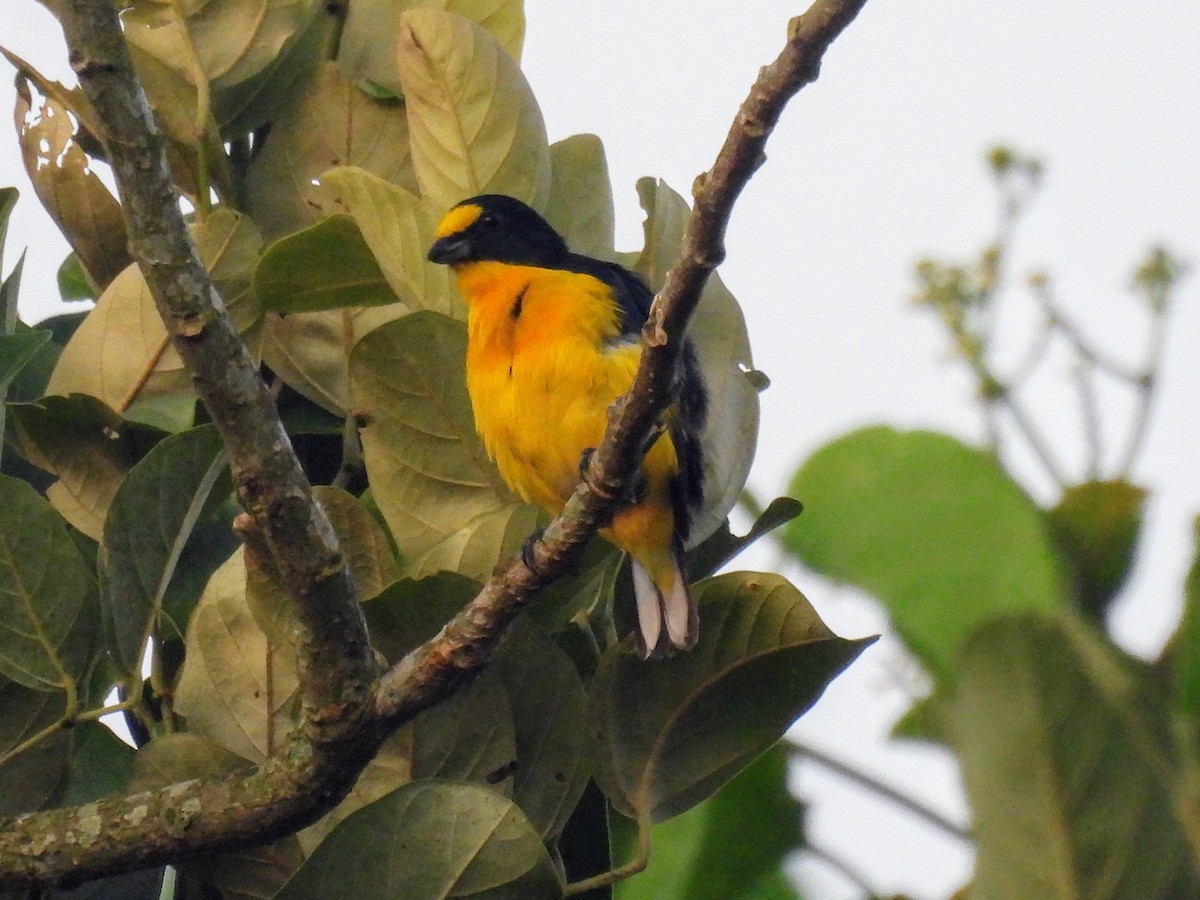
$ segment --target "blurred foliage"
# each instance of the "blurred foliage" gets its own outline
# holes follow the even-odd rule
[[[977,869],[960,896],[975,898],[1127,898],[1200,896],[1200,710],[1196,660],[1200,658],[1200,554],[1185,585],[1183,620],[1162,659],[1151,665],[1122,651],[1107,630],[1107,613],[1124,590],[1136,560],[1149,490],[1132,480],[1159,380],[1168,318],[1185,266],[1165,249],[1155,246],[1135,268],[1132,287],[1149,325],[1140,363],[1126,364],[1129,348],[1102,349],[1066,314],[1042,271],[1015,288],[1007,274],[1013,236],[1044,176],[1039,160],[1000,146],[987,153],[987,165],[998,189],[1000,214],[995,235],[970,262],[925,259],[915,265],[916,304],[935,313],[956,356],[973,378],[990,445],[978,449],[947,435],[871,427],[837,438],[819,449],[795,471],[790,492],[805,504],[806,513],[782,531],[782,545],[807,567],[870,593],[887,611],[899,637],[929,675],[931,689],[897,725],[896,736],[939,742],[956,754],[970,807]],[[1061,421],[1040,422],[1025,406],[1032,376],[1055,351],[1068,357],[1083,425],[1081,438],[1068,442]],[[1020,362],[1009,371],[998,362],[993,331],[999,310],[1029,302],[1042,323]],[[1033,459],[1032,482],[1053,485],[1058,500],[1040,507],[1009,458]],[[1064,458],[1071,445],[1085,448],[1079,462]],[[1099,402],[1124,391],[1133,402]]]
[[[199,251],[237,328],[275,390],[293,442],[350,559],[376,648],[393,662],[434,634],[539,523],[540,513],[509,494],[477,439],[462,375],[466,310],[445,269],[424,259],[441,212],[469,194],[507,192],[540,209],[579,251],[613,259],[613,198],[601,141],[585,134],[549,145],[538,104],[518,65],[525,26],[522,0],[168,2],[131,0],[122,17],[135,65],[168,145],[169,162]],[[97,882],[96,896],[160,896],[378,898],[612,896],[609,882],[643,867],[654,820],[654,869],[629,881],[625,896],[793,897],[779,864],[802,843],[799,808],[786,792],[784,753],[770,748],[868,642],[833,635],[800,592],[778,576],[747,572],[710,576],[752,541],[800,513],[787,499],[770,505],[744,538],[727,527],[754,455],[762,374],[754,371],[743,316],[733,293],[713,276],[692,332],[712,395],[704,463],[713,503],[693,528],[698,543],[687,563],[702,603],[703,637],[694,651],[663,663],[642,663],[619,635],[633,602],[614,551],[597,541],[575,575],[554,586],[512,630],[494,662],[466,688],[393,734],[347,798],[320,822],[268,846],[230,851],[146,876]],[[0,399],[5,399],[0,484],[0,793],[4,814],[34,810],[246,768],[282,750],[297,720],[298,683],[291,604],[270,559],[234,538],[232,488],[221,444],[161,323],[144,279],[128,256],[121,207],[92,169],[104,160],[100,123],[86,98],[3,50],[18,74],[17,134],[36,193],[73,248],[57,270],[63,301],[94,300],[92,307],[28,328],[16,315],[22,258],[0,285]],[[643,250],[618,257],[657,287],[678,253],[689,206],[665,183],[645,178],[636,188],[647,215]],[[104,714],[123,717],[138,745],[136,754],[96,722]],[[0,190],[0,252],[16,190]],[[608,850],[626,815],[630,860]]]

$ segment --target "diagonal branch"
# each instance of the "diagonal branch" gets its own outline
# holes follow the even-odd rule
[[[112,0],[68,0],[60,8],[73,67],[101,119],[128,226],[131,246],[170,333],[227,445],[240,499],[276,560],[306,633],[301,645],[302,729],[282,751],[248,774],[192,781],[137,795],[113,797],[81,808],[48,810],[0,823],[0,890],[77,881],[182,859],[234,845],[266,842],[310,822],[345,795],[390,728],[445,698],[486,663],[508,624],[537,591],[565,572],[572,557],[610,513],[638,468],[643,442],[670,399],[682,336],[708,275],[724,257],[723,236],[734,201],[763,160],[763,146],[790,97],[816,77],[823,52],[865,4],[865,0],[819,0],[790,24],[787,44],[777,60],[764,68],[739,112],[712,170],[698,179],[681,261],[669,272],[646,332],[647,347],[633,389],[612,411],[607,435],[570,503],[533,549],[533,569],[513,561],[440,633],[378,680],[355,591],[331,529],[307,484],[265,389],[188,238],[163,156],[163,143],[132,69]]]
[[[593,455],[585,477],[563,511],[533,546],[533,569],[514,559],[439,635],[409,655],[383,677],[377,709],[391,721],[402,721],[444,696],[483,665],[508,624],[539,589],[565,573],[585,542],[611,513],[639,467],[645,439],[673,396],[673,384],[683,336],[709,274],[724,259],[724,234],[735,200],[764,159],[764,146],[788,101],[806,84],[816,79],[824,51],[865,5],[866,0],[815,0],[809,10],[789,23],[787,43],[778,58],[763,69],[740,108],[711,170],[697,178],[693,189],[695,205],[684,236],[680,261],[669,271],[644,332],[646,345],[632,390],[613,407],[605,439]]]

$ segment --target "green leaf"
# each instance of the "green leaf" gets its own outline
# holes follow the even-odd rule
[[[95,291],[88,282],[77,255],[71,253],[64,260],[57,271],[57,281],[61,300],[66,301],[93,300],[96,295]]]
[[[685,811],[710,795],[779,739],[795,719],[814,704],[827,685],[871,640],[845,640],[829,631],[801,593],[780,576],[754,573],[731,573],[693,585],[700,612],[700,641],[694,650],[664,661],[644,661],[634,652],[631,636],[607,651],[591,684],[588,728],[599,742],[596,779],[617,810],[635,819],[647,814],[657,822]]]
[[[365,604],[363,608],[373,645],[393,665],[415,648],[431,638],[479,592],[480,583],[454,572],[447,571],[418,580],[404,578],[387,587],[378,597]]]
[[[795,474],[788,493],[804,501],[806,513],[783,532],[783,542],[808,567],[868,591],[886,606],[899,635],[938,678],[952,682],[960,645],[982,622],[1013,611],[1060,609],[1066,596],[1059,558],[1047,534],[1042,513],[988,452],[966,446],[951,437],[924,431],[902,433],[880,425],[853,432],[819,449]]]
[[[549,149],[551,164],[551,187],[544,216],[574,252],[604,258],[612,257],[615,238],[615,218],[613,196],[603,144],[597,136],[589,134],[577,134],[552,144]]]
[[[68,523],[94,540],[101,539],[104,520],[119,483],[135,460],[137,448],[136,429],[125,422],[103,403],[91,396],[75,395],[69,398],[50,396],[33,403],[13,404],[8,407],[7,439],[28,462],[56,476],[58,480],[46,491],[47,498]]]
[[[494,790],[507,796],[512,794],[512,771],[514,762],[520,767],[510,700],[505,684],[494,669],[488,667],[465,687],[415,718],[408,729],[411,759],[411,776],[413,780],[439,778],[486,783]]]
[[[551,166],[544,123],[533,93],[515,61],[491,34],[463,17],[432,9],[414,9],[403,12],[396,54],[400,87],[408,116],[413,162],[421,194],[443,210],[467,197],[485,193],[503,193],[519,198],[537,209],[543,208],[549,195]]]
[[[692,521],[689,546],[695,546],[720,528],[742,494],[755,453],[759,424],[759,391],[751,375],[754,371],[745,320],[738,303],[715,272],[710,275],[687,333],[695,347],[709,398],[707,417],[700,442],[704,452],[705,505]],[[644,225],[645,243],[634,268],[655,291],[660,290],[668,269],[677,262],[690,210],[682,197],[660,180],[642,178],[637,185],[640,202],[647,215]]]
[[[67,806],[90,803],[124,790],[128,784],[132,773],[135,749],[118,738],[108,727],[98,722],[84,721],[73,726],[69,777],[63,803]]]
[[[19,191],[14,187],[0,187],[0,262],[2,262],[3,253],[6,242],[9,223],[12,212],[19,198]]]
[[[183,551],[197,523],[230,496],[233,488],[221,438],[213,425],[209,425],[165,438],[130,470],[118,488],[104,526],[99,558],[101,597],[113,657],[127,674],[138,673],[148,639],[159,634],[165,600]],[[211,574],[224,559],[207,561],[207,574]]]
[[[1192,728],[1200,724],[1200,516],[1193,521],[1193,539],[1194,543],[1193,560],[1184,584],[1184,607],[1182,619],[1175,636],[1171,656],[1173,667],[1175,703],[1178,710],[1193,719]]]
[[[798,517],[804,508],[799,501],[789,497],[780,497],[773,500],[755,521],[748,532],[741,536],[733,535],[726,521],[717,531],[689,553],[686,558],[686,569],[689,582],[710,576],[729,562],[761,537]]]
[[[490,577],[499,561],[517,553],[542,519],[540,511],[531,505],[514,502],[499,509],[486,512],[472,519],[424,551],[410,557],[404,568],[405,576],[419,578],[442,571],[454,571],[471,578],[483,581]]]
[[[520,61],[525,28],[524,0],[356,0],[350,5],[339,47],[338,62],[347,78],[356,81],[366,81],[393,96],[403,96],[395,55],[402,24],[401,14],[408,9],[424,8],[447,11],[475,22],[493,34],[513,59]]]
[[[429,309],[459,318],[465,318],[465,308],[452,285],[448,267],[431,264],[426,258],[442,209],[403,188],[389,183],[365,170],[352,167],[340,167],[326,172],[321,178],[320,198],[326,211],[344,211],[353,216],[393,291],[411,309]]]
[[[1178,776],[1167,749],[1167,718],[1154,684],[1087,629],[1065,619],[1024,614],[985,624],[964,646],[954,698],[955,743],[973,816],[977,858],[971,897],[1103,898],[1200,896],[1200,879],[1194,862],[1196,827],[1177,818],[1186,807],[1172,802]]]
[[[195,394],[188,371],[170,341],[145,282],[135,265],[119,274],[66,344],[46,391],[56,395],[85,394],[101,399],[115,410],[125,410],[135,398],[142,403],[156,400],[193,402]],[[225,305],[236,326],[255,353],[262,320],[261,308],[251,289],[251,279],[262,242],[251,220],[223,207],[193,226],[192,231],[202,261],[208,268]]]
[[[526,618],[519,618],[509,629],[493,663],[507,693],[514,729],[516,767],[512,774],[513,798],[546,841],[558,836],[583,793],[591,773],[585,718],[587,695],[571,660],[541,629]]]
[[[307,312],[357,306],[381,306],[398,302],[353,218],[345,215],[335,215],[273,243],[263,254],[254,273],[254,290],[267,310],[284,313]]]
[[[1121,481],[1090,482],[1070,486],[1063,493],[1057,505],[1047,513],[1050,533],[1068,563],[1071,572],[1077,601],[1086,615],[1101,622],[1109,606],[1128,578],[1141,528],[1142,514],[1147,494],[1146,489]]]
[[[682,815],[654,827],[651,862],[644,872],[618,884],[613,894],[617,900],[746,900],[761,897],[760,891],[779,874],[785,856],[803,846],[802,805],[791,796],[787,786],[787,754],[777,745],[732,779],[712,797]],[[793,890],[778,896],[796,897]]]
[[[28,484],[8,476],[0,476],[0,637],[0,673],[30,689],[46,691],[65,691],[81,679],[90,661],[96,586],[91,573],[84,563],[60,516]]]
[[[236,771],[246,771],[251,767],[248,761],[205,739],[193,734],[180,732],[157,737],[136,752],[132,760],[132,775],[131,788],[138,791],[152,790],[190,779],[218,777]]]
[[[333,166],[351,166],[363,169],[387,183],[397,185],[415,193],[417,186],[409,150],[408,121],[401,103],[376,100],[342,77],[333,63],[322,62],[297,79],[272,115],[272,128],[248,166],[246,181],[247,209],[266,237],[276,238],[314,223],[323,215],[339,212],[337,208],[322,208],[321,191],[313,182]]]
[[[0,334],[0,400],[2,400],[9,385],[25,365],[29,363],[50,339],[51,333],[45,330],[26,330],[11,334]]]
[[[249,79],[230,85],[221,82],[215,85],[211,96],[213,113],[225,141],[250,134],[268,123],[273,125],[288,114],[290,107],[288,98],[296,81],[318,65],[338,26],[337,19],[326,3],[308,1],[307,9],[295,23],[295,28],[265,67]]]
[[[354,408],[361,410],[367,424],[362,429],[363,452],[375,499],[402,554],[409,557],[421,554],[478,517],[508,507],[514,502],[488,458],[476,433],[463,373],[467,334],[464,325],[434,312],[419,312],[377,329],[358,342],[351,356],[351,381]]]
[[[403,787],[347,818],[320,846],[277,896],[278,900],[313,900],[417,898],[484,897],[540,900],[562,896],[554,868],[536,830],[511,801],[479,785],[446,781],[421,781]]]
[[[283,382],[309,400],[344,420],[351,408],[349,393],[349,351],[361,336],[408,313],[407,307],[399,303],[393,306],[332,310],[313,313],[297,313],[282,317],[272,314],[267,316],[262,359]]]
[[[56,803],[65,787],[71,748],[71,733],[65,729],[58,729],[0,766],[0,815],[7,816],[39,809]],[[60,721],[64,712],[62,696],[27,688],[15,682],[0,678],[0,708],[5,712],[0,718],[0,754],[6,754],[44,730]]]
[[[189,730],[252,762],[260,762],[281,745],[292,726],[292,714],[298,689],[295,652],[272,643],[257,625],[246,600],[246,565],[243,551],[238,551],[213,574],[187,628],[186,655],[176,690],[176,711],[186,717]]]

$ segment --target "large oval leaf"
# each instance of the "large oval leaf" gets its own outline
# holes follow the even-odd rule
[[[345,215],[334,215],[274,243],[264,252],[254,272],[253,286],[266,310],[284,313],[308,312],[362,306],[381,306],[398,302],[353,218]]]
[[[552,167],[551,189],[544,216],[574,252],[608,259],[613,252],[615,237],[615,210],[607,162],[601,138],[591,134],[577,134],[552,144],[549,149]]]
[[[463,374],[467,329],[460,323],[432,312],[419,312],[378,329],[359,341],[351,356],[351,377],[354,405],[367,420],[362,432],[363,451],[375,499],[403,556],[419,555],[481,515],[512,505],[513,501],[477,437]]]
[[[821,448],[796,473],[789,492],[804,503],[806,512],[783,532],[785,544],[813,569],[865,589],[886,605],[898,633],[918,657],[940,678],[952,679],[959,646],[986,619],[1017,610],[1052,610],[1061,606],[1066,595],[1059,559],[1048,536],[1041,511],[986,451],[971,448],[948,436],[927,432],[900,432],[881,426],[856,431]]]
[[[402,106],[398,102],[376,100],[342,77],[333,63],[322,63],[297,80],[274,115],[271,130],[251,162],[246,177],[247,209],[267,238],[275,238],[312,224],[320,217],[314,180],[329,168],[340,166],[356,166],[386,181],[416,192],[417,186],[409,151],[408,122]]]
[[[350,5],[338,50],[338,62],[346,76],[356,81],[367,81],[373,86],[400,96],[403,92],[397,67],[396,50],[402,25],[401,15],[405,10],[417,8],[439,9],[454,13],[479,24],[494,36],[514,60],[520,60],[525,28],[524,0],[356,0]]]
[[[539,107],[517,64],[490,33],[463,17],[432,9],[415,9],[403,13],[397,53],[398,73],[408,115],[414,166],[422,195],[444,210],[464,198],[488,192],[510,194],[540,210],[549,196],[550,164],[545,128]]]
[[[827,685],[871,640],[846,640],[831,633],[800,592],[778,575],[732,572],[693,586],[700,612],[700,643],[691,651],[664,661],[641,660],[629,637],[607,651],[592,682],[589,704],[589,728],[599,744],[597,781],[617,809],[630,817],[660,820],[676,815],[706,798],[779,739],[795,719],[815,703]]]
[[[195,395],[190,376],[170,341],[145,282],[136,266],[130,266],[113,281],[64,348],[47,389],[47,394],[86,394],[101,399],[117,411],[129,410],[127,417],[137,418],[135,400],[140,404],[151,404],[159,400],[181,399],[190,402]],[[223,207],[191,228],[198,249],[237,328],[254,348],[261,323],[261,309],[251,289],[251,279],[262,242],[251,220]]]
[[[60,798],[66,785],[71,747],[71,731],[60,729],[0,765],[0,816],[8,816],[31,811],[50,805]],[[6,754],[60,720],[64,711],[62,697],[26,687],[0,677],[0,708],[5,712],[0,718],[0,754]]]
[[[1200,896],[1200,872],[1195,861],[1196,812],[1186,777],[1176,769],[1168,749],[1171,724],[1157,685],[1088,630],[1064,618],[1024,614],[986,624],[966,643],[952,702],[954,741],[972,814],[977,851],[976,872],[970,892],[972,898],[1038,897],[1048,900]]]
[[[292,725],[292,713],[298,688],[295,653],[290,646],[274,644],[257,625],[246,600],[246,568],[244,551],[238,551],[214,573],[192,616],[187,632],[186,654],[176,691],[176,710],[187,718],[189,730],[248,760],[259,763],[282,744]]]
[[[739,498],[755,454],[759,423],[759,399],[744,316],[737,301],[714,272],[706,283],[703,295],[689,326],[688,336],[694,344],[709,397],[708,415],[701,441],[704,454],[704,507],[693,522],[688,544],[693,547],[719,528]],[[682,197],[663,182],[643,177],[637,184],[640,201],[647,215],[644,225],[645,245],[634,266],[655,291],[661,288],[669,268],[677,262],[690,210]]]
[[[421,781],[402,787],[346,819],[322,844],[276,897],[280,900],[389,900],[402,897],[429,900],[456,897],[481,897],[537,900],[562,896],[558,878],[539,835],[512,801],[476,784],[447,781]]]
[[[81,678],[90,662],[96,599],[96,584],[60,516],[25,482],[0,474],[0,673],[25,687],[42,691],[66,691]]]
[[[212,425],[164,438],[129,472],[117,490],[104,529],[99,558],[101,598],[114,658],[126,673],[138,673],[146,642],[155,632],[176,567],[198,521],[225,500],[233,490],[220,436]],[[213,559],[207,575],[225,560]]]

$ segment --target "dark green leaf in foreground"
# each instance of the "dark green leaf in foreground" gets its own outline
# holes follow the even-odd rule
[[[114,657],[126,672],[137,672],[147,639],[155,632],[178,562],[198,521],[230,495],[232,486],[220,436],[211,424],[163,439],[131,470],[119,486],[106,521],[99,560],[103,608]],[[225,558],[208,560],[207,573],[211,574]],[[181,632],[185,623],[176,623]]]
[[[65,691],[82,677],[89,662],[94,625],[95,583],[61,517],[28,484],[8,476],[0,476],[0,674],[26,687],[43,691]]]
[[[267,310],[286,313],[307,312],[356,306],[380,306],[398,302],[354,219],[348,215],[338,214],[324,219],[309,227],[280,239],[267,248],[254,272],[253,284],[255,292]]]
[[[1093,482],[1070,486],[1047,515],[1052,536],[1068,562],[1078,603],[1088,616],[1102,622],[1105,612],[1129,575],[1141,526],[1142,513],[1147,494],[1146,489],[1121,481]]]
[[[689,551],[686,558],[686,569],[688,580],[696,580],[713,574],[761,537],[799,516],[803,508],[801,502],[789,497],[780,497],[773,500],[759,516],[745,535],[734,535],[730,529],[727,521],[715,532],[698,546]]]
[[[939,677],[951,680],[960,644],[985,620],[1013,611],[1059,609],[1066,595],[1059,558],[1049,538],[1041,511],[988,453],[933,432],[899,432],[887,427],[870,427],[838,439],[817,451],[796,473],[788,493],[804,503],[806,513],[783,531],[783,540],[806,566],[870,592],[886,606],[898,633],[918,657]]]
[[[1193,719],[1192,728],[1200,721],[1200,516],[1193,521],[1193,561],[1185,581],[1184,590],[1184,609],[1181,623],[1173,640],[1172,653],[1176,708]]]
[[[406,785],[347,818],[319,847],[277,896],[279,900],[395,900],[399,898],[434,900],[453,897],[504,898],[511,900],[540,900],[562,896],[553,866],[536,830],[512,802],[486,788],[469,783],[428,780]]]
[[[63,804],[68,806],[92,802],[123,790],[130,780],[135,749],[121,740],[107,727],[99,722],[82,722],[73,726],[69,778]]]
[[[631,638],[609,649],[593,679],[589,701],[589,728],[598,745],[597,781],[619,811],[636,819],[641,812],[659,821],[681,813],[707,797],[777,741],[796,718],[813,705],[829,683],[871,640],[847,640],[832,634],[800,592],[778,575],[738,572],[701,582],[693,588],[700,610],[700,643],[691,651],[664,661],[642,661],[633,651]]]
[[[0,399],[2,399],[9,383],[36,354],[41,347],[50,339],[51,333],[46,330],[29,330],[0,335]]]
[[[971,898],[1035,898],[1042,900],[1200,897],[1200,880],[1189,847],[1189,836],[1197,833],[1191,808],[1172,798],[1180,780],[1169,751],[1167,716],[1154,688],[1135,664],[1120,657],[1084,626],[1065,620],[1022,614],[984,626],[965,646],[954,701],[955,742],[971,807],[978,854]]]
[[[644,872],[618,884],[614,892],[615,900],[748,900],[769,897],[796,897],[780,874],[785,856],[803,845],[801,804],[790,795],[787,786],[787,752],[778,744],[733,779],[712,797],[682,815],[654,827],[651,860]]]
[[[71,749],[71,732],[61,729],[7,760],[0,768],[0,817],[39,809],[58,799],[65,784]],[[0,755],[7,755],[44,730],[59,721],[64,711],[62,696],[32,689],[0,677]]]

